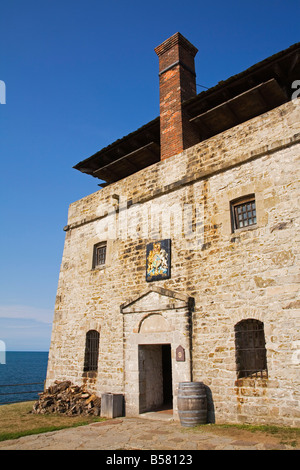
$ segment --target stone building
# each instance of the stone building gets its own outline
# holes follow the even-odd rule
[[[300,74],[299,43],[196,95],[194,58],[198,50],[178,32],[154,50],[159,58],[160,116],[76,165],[77,170],[99,179],[100,190],[70,205],[65,234],[65,244],[59,279],[46,385],[65,378],[79,385],[83,383],[94,393],[122,393],[124,397],[126,415],[131,416],[170,405],[177,420],[177,392],[179,381],[201,381],[207,386],[209,421],[222,422],[269,423],[299,427],[299,374],[300,370],[299,299],[299,210],[300,103],[298,97]]]

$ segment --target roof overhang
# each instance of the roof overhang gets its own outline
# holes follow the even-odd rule
[[[184,109],[198,132],[200,142],[215,135],[285,103],[290,100],[293,92],[292,83],[300,77],[300,42],[270,57],[233,77],[219,83],[214,87],[202,92],[195,97],[183,103]],[[104,186],[128,176],[159,161],[160,157],[160,118],[158,117],[142,127],[99,151],[90,157],[78,163],[74,168],[82,172],[104,181],[98,186]]]
[[[160,160],[160,132],[159,117],[144,126],[115,142],[74,166],[75,169],[93,176],[102,180],[109,184],[132,174]],[[102,184],[99,186],[104,186],[107,184]]]
[[[288,101],[287,93],[279,85],[277,81],[273,78],[250,89],[190,119],[190,121],[197,126],[202,140],[210,137],[224,131],[248,120],[254,117],[262,114]]]

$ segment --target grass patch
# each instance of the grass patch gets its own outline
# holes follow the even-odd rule
[[[285,444],[293,447],[297,447],[300,441],[300,428],[294,428],[284,427],[272,425],[261,425],[239,424],[208,424],[204,425],[200,425],[192,429],[196,429],[200,432],[209,432],[207,431],[215,432],[219,434],[223,432],[226,433],[238,435],[239,432],[250,433],[257,433],[264,434],[264,436],[268,436],[273,437],[281,444]]]
[[[0,441],[11,439],[15,439],[23,436],[48,432],[73,427],[80,426],[103,420],[103,418],[92,416],[75,416],[69,417],[62,414],[30,414],[34,401],[31,402],[25,402],[3,405],[0,406]]]

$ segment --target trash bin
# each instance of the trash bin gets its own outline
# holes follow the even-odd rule
[[[101,417],[109,418],[113,418],[123,416],[123,394],[106,393],[101,395]]]

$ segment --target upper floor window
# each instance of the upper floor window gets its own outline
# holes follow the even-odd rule
[[[231,202],[232,227],[233,231],[239,229],[248,227],[257,224],[256,207],[255,198],[254,194],[249,196],[245,197]]]
[[[267,377],[267,361],[265,344],[264,325],[261,321],[254,319],[247,319],[241,321],[235,325],[235,335],[236,357],[237,374],[238,378],[247,377]]]
[[[106,242],[102,242],[95,245],[94,244],[93,263],[93,268],[104,266],[106,261],[106,252],[107,244]]]

